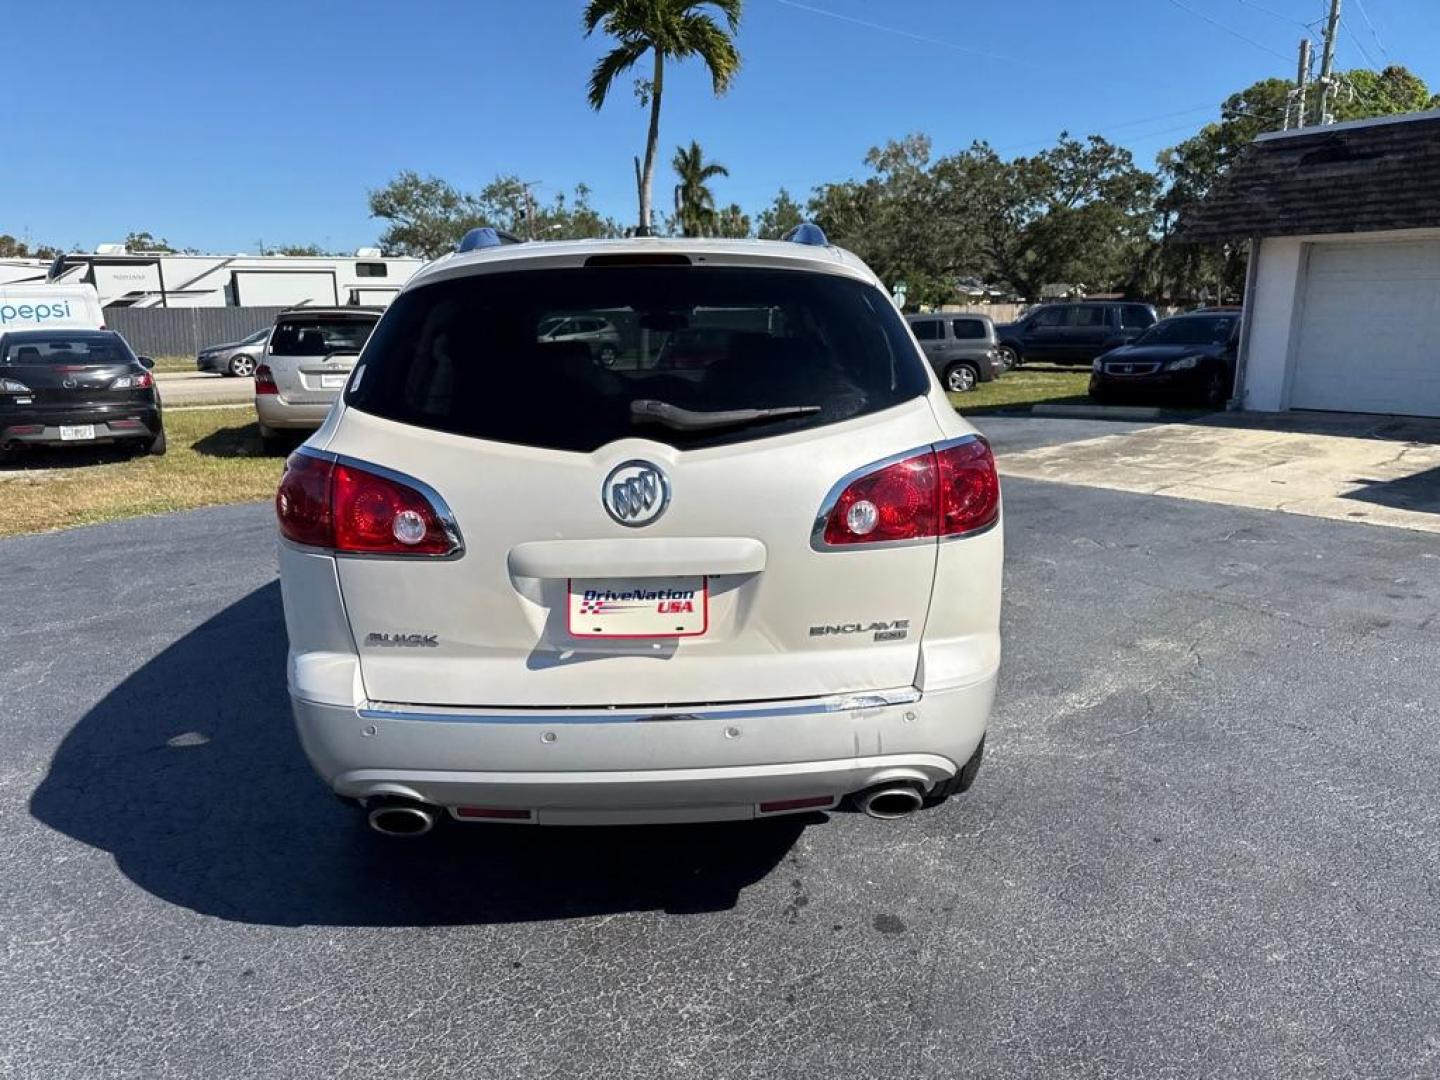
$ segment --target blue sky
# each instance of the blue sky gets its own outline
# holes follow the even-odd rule
[[[543,199],[584,180],[601,210],[629,222],[635,214],[631,158],[642,149],[645,117],[624,83],[599,115],[585,104],[585,78],[605,43],[579,34],[580,0],[346,0],[247,0],[245,4],[0,0],[0,36],[6,41],[0,136],[0,231],[86,250],[141,229],[205,251],[254,251],[259,239],[348,249],[373,241],[382,224],[367,217],[366,192],[407,167],[477,188],[500,171],[538,181]],[[663,159],[693,137],[732,174],[714,185],[718,199],[758,212],[782,184],[801,197],[817,183],[862,174],[866,148],[910,131],[925,131],[943,153],[986,139],[1008,155],[1039,150],[1061,131],[1100,132],[1132,148],[1142,164],[1214,115],[1222,97],[1264,76],[1292,76],[1301,23],[1321,18],[1324,0],[886,0],[746,0],[740,43],[745,65],[731,93],[717,101],[695,62],[669,72],[662,126]],[[1394,59],[1440,87],[1440,4],[1433,0],[1347,0],[1340,67]],[[656,201],[667,205],[673,180],[667,167],[657,174]]]

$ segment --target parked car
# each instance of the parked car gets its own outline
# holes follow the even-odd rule
[[[289,640],[289,690],[303,747],[321,778],[384,834],[423,834],[439,820],[573,824],[749,819],[835,807],[848,796],[873,817],[899,817],[968,788],[979,769],[998,665],[1002,550],[1000,488],[989,444],[953,410],[876,275],[810,225],[789,242],[652,239],[504,244],[497,238],[421,269],[386,311],[320,440],[291,455],[276,497],[280,571]],[[648,338],[701,326],[729,334],[725,356],[696,369],[606,368],[583,342],[536,340],[549,317],[624,310]]]
[[[927,358],[948,391],[961,392],[973,390],[979,383],[995,380],[1003,371],[994,325],[988,316],[973,314],[946,314],[907,314],[906,319]]]
[[[553,316],[538,328],[538,337],[540,341],[555,342],[573,341],[586,343],[600,362],[607,367],[613,366],[619,357],[621,341],[621,334],[607,318],[591,315]]]
[[[1107,352],[1093,362],[1089,393],[1099,401],[1138,397],[1195,402],[1219,409],[1232,394],[1241,314],[1229,310],[1222,312],[1205,312],[1172,317],[1156,324],[1132,344]]]
[[[149,358],[136,356],[121,335],[113,331],[47,329],[0,333],[0,453],[7,453],[19,447],[124,444],[155,455],[165,454],[166,442],[160,401],[150,369],[154,364]]]
[[[1133,340],[1156,323],[1158,317],[1153,306],[1144,303],[1107,301],[1081,301],[1043,304],[1030,310],[1014,323],[996,327],[1002,364],[1008,369],[1034,360],[1063,364],[1089,364],[1098,355]]]
[[[233,377],[252,377],[260,362],[266,342],[273,327],[267,326],[238,341],[207,347],[197,355],[196,367],[200,371],[210,371]]]
[[[319,427],[342,390],[380,316],[381,309],[373,307],[307,308],[288,309],[278,316],[265,348],[262,363],[254,370],[255,402],[261,438],[268,450],[280,449],[286,442],[286,432],[310,431]]]

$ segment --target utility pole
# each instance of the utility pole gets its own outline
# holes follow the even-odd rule
[[[527,182],[522,184],[522,188],[524,196],[528,239],[532,241],[536,239],[534,200],[531,191],[535,182]]]
[[[1311,42],[1309,38],[1303,38],[1299,44],[1299,57],[1296,81],[1296,88],[1293,92],[1294,118],[1294,127],[1298,129],[1306,126],[1307,114],[1307,92],[1311,61]],[[1286,130],[1291,127],[1291,111],[1287,108],[1286,119]]]
[[[1325,125],[1333,122],[1330,106],[1335,94],[1335,80],[1333,74],[1334,54],[1340,19],[1341,0],[1330,0],[1329,13],[1325,29],[1319,83],[1318,124]]]

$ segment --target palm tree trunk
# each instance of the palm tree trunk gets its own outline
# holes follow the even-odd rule
[[[639,224],[637,235],[650,235],[652,216],[652,190],[655,159],[658,149],[660,107],[663,88],[663,54],[657,47],[654,51],[654,75],[652,85],[650,118],[646,150],[639,194]]]

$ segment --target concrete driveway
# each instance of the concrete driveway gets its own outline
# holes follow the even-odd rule
[[[1440,550],[1430,535],[1199,502],[1007,479],[1006,655],[987,761],[971,794],[904,823],[882,823],[852,814],[743,827],[560,831],[461,827],[410,845],[375,838],[313,778],[292,733],[284,692],[284,641],[268,506],[229,507],[0,542],[9,624],[0,639],[0,920],[0,1074],[18,1080],[335,1077],[866,1078],[1424,1077],[1440,1070],[1440,707]],[[1057,435],[993,431],[1002,449]]]
[[[1220,414],[1182,423],[1151,425],[1097,421],[978,418],[977,425],[987,432],[1012,432],[1023,448],[1001,455],[1002,472],[1008,476],[1136,492],[1440,533],[1440,420],[1328,414]],[[1047,436],[1044,425],[1059,425]]]

